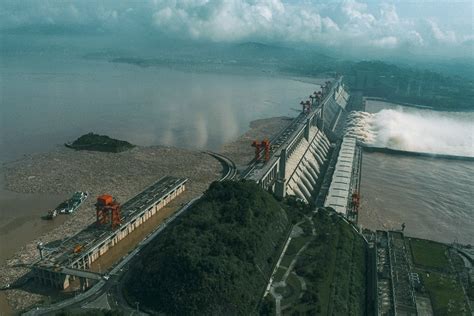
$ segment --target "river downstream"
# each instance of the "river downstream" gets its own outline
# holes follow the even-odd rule
[[[436,158],[407,156],[363,152],[361,192],[362,200],[359,222],[363,227],[373,229],[400,229],[403,222],[407,225],[405,231],[408,235],[450,243],[454,241],[465,243],[474,244],[474,168],[474,162]],[[385,107],[385,103],[369,101],[368,110],[374,113]]]

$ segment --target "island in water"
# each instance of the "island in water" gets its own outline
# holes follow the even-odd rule
[[[131,149],[136,146],[126,141],[114,139],[108,136],[104,135],[99,135],[91,132],[81,136],[76,140],[72,142],[64,144],[66,147],[71,148],[77,150],[87,150],[94,151],[111,152],[116,153],[125,151]]]

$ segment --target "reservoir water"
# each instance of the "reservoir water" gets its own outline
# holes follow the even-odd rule
[[[95,60],[63,54],[46,54],[0,56],[0,163],[6,163],[31,153],[48,151],[90,131],[125,140],[138,145],[164,145],[190,148],[219,150],[220,146],[244,133],[254,119],[296,114],[293,108],[299,109],[299,101],[316,89],[315,83],[325,81],[271,75],[255,72],[249,75],[238,74],[182,71],[160,67],[141,67],[125,64],[112,63],[106,60]],[[24,244],[59,225],[63,218],[53,221],[44,221],[39,217],[67,197],[45,194],[21,194],[4,190],[3,176],[0,172],[0,262],[9,257]]]
[[[10,160],[29,152],[41,151],[74,139],[84,133],[91,131],[105,134],[140,145],[164,145],[203,149],[218,149],[221,145],[246,131],[250,121],[261,118],[284,115],[294,116],[294,108],[300,109],[299,102],[316,89],[314,85],[301,79],[263,74],[244,75],[186,72],[160,67],[141,67],[125,64],[112,63],[107,61],[68,57],[35,56],[26,58],[6,57],[1,58],[0,71],[0,161]]]
[[[362,201],[360,219],[360,224],[364,227],[375,229],[400,229],[403,222],[407,225],[405,230],[408,235],[445,242],[457,242],[474,244],[474,162],[466,161],[435,158],[393,155],[378,153],[369,153],[365,152],[363,156],[361,191]],[[387,108],[394,109],[395,105],[370,100],[367,104],[368,112],[375,113]],[[425,117],[424,110],[409,109]],[[421,143],[425,142],[422,135],[416,140]],[[453,116],[449,113],[445,113],[446,117]],[[457,131],[444,130],[448,133]],[[431,134],[425,137],[430,138]]]

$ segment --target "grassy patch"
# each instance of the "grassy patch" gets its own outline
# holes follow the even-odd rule
[[[300,282],[294,274],[289,274],[289,275],[286,281],[288,290],[284,296],[282,303],[282,305],[292,304],[292,305],[298,302],[301,291],[301,286]]]
[[[289,245],[285,254],[285,255],[292,256],[296,255],[299,250],[309,241],[313,238],[310,236],[306,237],[298,237],[292,238],[292,239]]]
[[[301,298],[294,295],[285,299],[283,303],[286,307],[285,313],[290,315],[300,313],[312,315],[316,314],[353,315],[365,315],[365,246],[363,241],[353,230],[349,225],[333,214],[323,210],[314,216],[314,222],[317,235],[310,238],[306,237],[297,237],[293,246],[293,252],[297,253],[297,248],[301,248],[305,243],[309,241],[308,245],[298,258],[294,271],[305,280],[306,288]],[[291,273],[287,283],[295,281],[299,284],[299,280]]]
[[[435,315],[468,315],[467,309],[467,305],[464,298],[464,294],[460,285],[455,277],[443,275],[443,274],[433,272],[428,274],[426,273],[422,274],[423,283],[431,298]]]
[[[295,257],[296,255],[304,245],[312,239],[312,236],[309,236],[305,237],[297,237],[292,239],[284,255],[280,264],[281,265],[288,268]]]
[[[281,281],[286,271],[286,269],[279,267],[276,272],[274,276],[274,282],[278,282]]]
[[[449,268],[449,262],[445,254],[447,246],[437,242],[419,239],[410,238],[410,244],[413,260],[415,264],[422,267],[445,270],[445,269]]]
[[[292,261],[294,257],[294,256],[285,255],[282,259],[280,265],[285,267],[288,268]]]

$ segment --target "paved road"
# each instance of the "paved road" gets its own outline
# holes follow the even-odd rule
[[[206,153],[210,155],[220,161],[224,166],[225,170],[226,170],[224,175],[219,181],[229,180],[236,179],[238,174],[237,173],[237,169],[235,163],[229,158],[221,154],[209,151],[208,151],[204,153]]]

